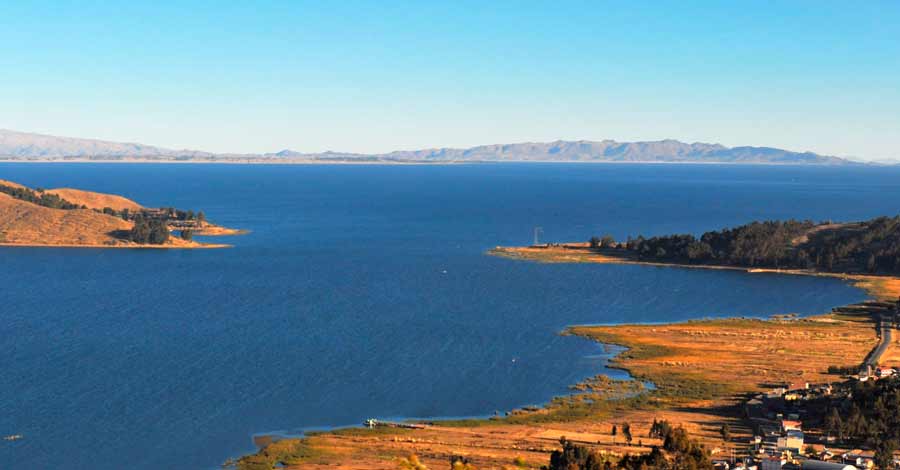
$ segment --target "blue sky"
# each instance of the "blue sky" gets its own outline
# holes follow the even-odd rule
[[[900,1],[669,2],[389,1],[122,2],[26,1],[5,3],[0,22],[0,128],[216,151],[259,152],[289,148],[305,151],[336,150],[374,152],[402,149],[564,139],[654,140],[667,138],[738,145],[763,145],[874,159],[900,156]]]

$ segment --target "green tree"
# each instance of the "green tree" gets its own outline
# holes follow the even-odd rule
[[[150,224],[142,215],[138,214],[134,220],[134,224],[129,234],[129,239],[133,242],[141,244],[149,243],[150,235]]]
[[[149,244],[163,244],[168,241],[170,234],[166,222],[159,220],[153,220],[150,224]]]
[[[630,425],[626,422],[623,426],[623,435],[627,444],[630,446],[632,442],[633,438],[631,431]]]
[[[608,234],[603,236],[600,242],[602,247],[605,247],[610,248],[614,246],[616,242],[614,238],[610,235]]]
[[[837,409],[833,407],[825,420],[825,427],[826,433],[830,436],[836,436],[839,442],[843,440],[843,433],[844,423]]]
[[[560,440],[563,449],[552,452],[550,458],[550,465],[546,468],[549,470],[603,470],[603,458],[586,447],[574,444],[563,437]]]
[[[875,464],[880,470],[885,470],[893,468],[893,454],[897,447],[895,441],[891,439],[884,439],[876,447],[874,459]]]

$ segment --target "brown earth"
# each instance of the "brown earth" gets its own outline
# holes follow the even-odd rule
[[[81,206],[85,206],[90,209],[99,209],[110,208],[119,211],[126,209],[130,211],[136,211],[143,208],[140,204],[121,196],[109,194],[99,193],[69,188],[48,189],[44,192],[54,194],[74,204]]]
[[[52,209],[16,199],[6,194],[0,193],[0,243],[23,245],[39,244],[58,245],[70,244],[77,245],[117,245],[124,242],[111,235],[115,231],[130,230],[133,224],[119,218],[106,215],[88,209],[64,210]]]
[[[241,229],[236,229],[219,226],[211,224],[205,224],[201,229],[194,231],[194,235],[209,236],[223,236],[242,235],[248,233],[248,231]]]
[[[6,180],[0,179],[0,185],[2,185],[20,189],[27,189],[26,187],[20,184]]]

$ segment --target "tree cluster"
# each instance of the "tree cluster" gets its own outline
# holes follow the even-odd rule
[[[891,218],[883,217],[863,222],[832,227],[828,223],[816,224],[810,221],[795,220],[755,222],[734,228],[704,233],[699,239],[689,233],[647,238],[641,236],[627,241],[626,249],[636,254],[640,259],[693,264],[707,264],[752,267],[815,269],[832,272],[900,273],[900,216]],[[591,240],[594,247],[601,245],[596,237]]]
[[[14,198],[49,208],[66,210],[81,209],[86,208],[85,206],[72,203],[54,194],[43,192],[37,192],[27,188],[21,188],[4,185],[0,185],[0,192],[7,194]]]
[[[664,440],[662,448],[654,446],[649,453],[641,455],[626,455],[617,462],[613,462],[606,456],[601,455],[584,446],[579,446],[561,437],[562,449],[551,453],[550,465],[542,468],[546,470],[610,470],[614,469],[627,470],[706,470],[713,469],[709,453],[697,440],[690,438],[687,432],[681,427],[674,427],[665,421],[655,421],[650,431],[650,436]],[[627,432],[630,436],[630,425]]]
[[[549,466],[542,467],[545,470],[603,470],[613,468],[611,463],[604,457],[585,446],[578,445],[568,440],[564,437],[559,440],[562,445],[562,449],[554,451],[551,455]]]
[[[164,210],[168,219],[180,221],[192,221],[205,222],[206,219],[203,211],[195,212],[191,210],[184,211],[173,207],[169,207]]]
[[[162,220],[155,219],[149,220],[139,216],[135,218],[134,225],[129,234],[129,240],[136,243],[145,244],[155,244],[159,245],[167,242],[170,235],[166,222]]]
[[[855,383],[851,395],[831,406],[825,413],[823,424],[826,433],[842,442],[848,441],[874,449],[876,453],[876,464],[881,468],[891,468],[887,466],[891,461],[893,452],[900,447],[900,379],[883,379],[876,382],[868,381]]]

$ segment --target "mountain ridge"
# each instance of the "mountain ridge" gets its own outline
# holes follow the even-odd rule
[[[285,149],[277,152],[256,154],[216,153],[194,150],[176,150],[142,144],[56,136],[0,129],[0,157],[5,160],[50,161],[86,160],[91,161],[144,161],[265,162],[303,163],[308,162],[408,162],[412,163],[495,162],[528,162],[719,163],[804,164],[834,165],[860,164],[850,159],[808,152],[798,152],[770,147],[744,146],[731,147],[701,142],[687,143],[672,139],[653,141],[621,142],[609,139],[597,141],[587,140],[558,140],[550,142],[529,142],[483,145],[466,148],[444,147],[370,154],[332,151],[309,153]]]

